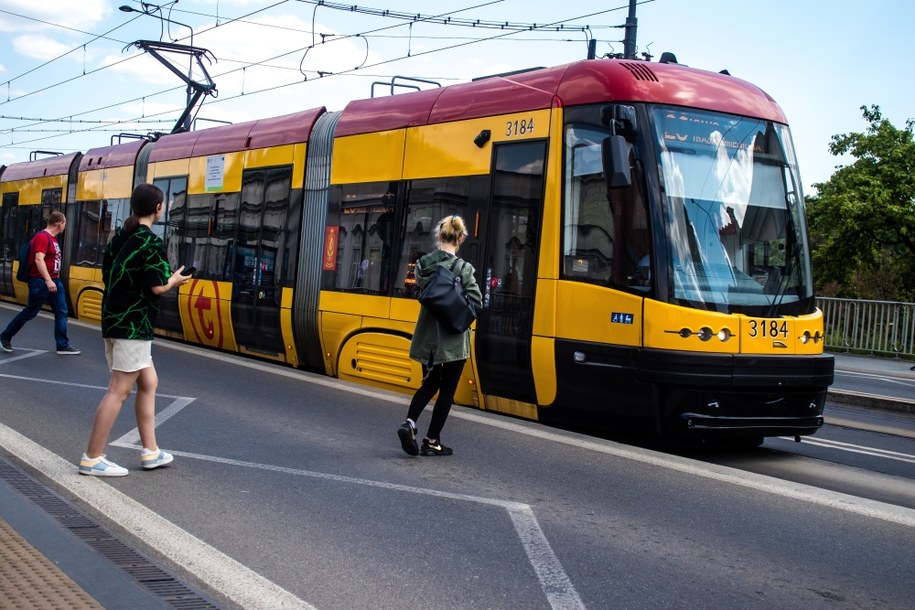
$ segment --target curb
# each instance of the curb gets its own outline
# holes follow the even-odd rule
[[[873,409],[877,409],[894,412],[915,415],[915,403],[902,399],[865,393],[843,390],[841,391],[829,390],[827,396],[827,400],[838,404],[855,406]]]

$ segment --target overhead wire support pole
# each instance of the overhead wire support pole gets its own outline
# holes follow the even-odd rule
[[[636,35],[637,25],[636,10],[637,0],[629,0],[629,13],[625,23],[624,51],[623,55],[625,59],[636,59]]]
[[[202,60],[215,61],[213,54],[208,50],[203,48],[167,42],[144,40],[138,40],[129,45],[124,49],[134,46],[143,50],[151,55],[188,85],[188,97],[187,106],[173,128],[172,133],[187,131],[191,112],[203,95],[216,95],[216,87]],[[186,75],[175,67],[160,51],[188,55],[196,62],[198,69],[203,76],[204,82],[195,81],[190,74]]]

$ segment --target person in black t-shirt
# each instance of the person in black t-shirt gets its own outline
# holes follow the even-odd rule
[[[148,470],[168,465],[174,457],[158,447],[155,435],[155,396],[158,380],[151,356],[151,348],[160,295],[191,280],[191,275],[182,275],[183,265],[172,274],[162,241],[150,230],[165,212],[163,192],[151,184],[140,184],[131,195],[131,215],[108,245],[103,265],[103,278],[105,289],[102,305],[102,330],[111,376],[107,392],[98,406],[88,446],[79,463],[79,473],[94,476],[126,476],[128,470],[106,459],[103,452],[111,430],[123,404],[136,382],[137,388],[135,413],[142,445],[141,468]]]

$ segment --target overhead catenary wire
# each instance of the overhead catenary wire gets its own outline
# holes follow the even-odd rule
[[[456,49],[461,47],[509,38],[525,32],[530,32],[529,28],[500,31],[496,35],[477,38],[464,38],[445,36],[427,36],[423,38],[434,40],[461,40],[457,43],[423,51],[391,57],[371,64],[338,71],[334,73],[328,72],[321,74],[324,78],[347,76],[354,76],[354,72],[361,71],[361,75],[375,77],[364,70],[401,61],[414,57]],[[96,108],[71,113],[64,117],[46,120],[41,122],[64,122],[72,126],[73,118],[94,113],[157,96],[183,90],[183,86],[175,86],[134,98],[124,100]],[[243,65],[213,76],[217,78],[254,67],[270,67],[270,62],[304,51],[308,47],[302,47],[253,62],[242,62],[238,60],[225,60],[231,63],[239,63]],[[336,36],[325,41],[327,43],[340,41],[360,36],[370,38],[377,36],[381,37],[382,32],[416,23],[416,19],[412,17],[409,21],[352,34]],[[214,104],[277,90],[303,83],[298,80],[249,91],[236,95],[223,97],[209,103]],[[86,132],[101,131],[110,127],[137,123],[138,118],[101,121],[98,126],[84,129],[61,131],[59,135]],[[623,9],[625,7],[617,7],[549,23],[537,27],[551,28],[555,31],[563,31],[562,25],[571,22]],[[254,10],[239,18],[221,21],[216,25],[199,32],[198,36],[202,33],[218,27],[224,27],[235,22],[243,22],[244,18],[285,3],[280,2]],[[2,133],[23,132],[28,128],[40,126],[40,121],[34,123],[0,131]],[[180,106],[154,113],[144,114],[144,117],[153,117],[181,111]],[[17,144],[28,143],[55,138],[55,135],[21,141]],[[447,12],[430,18],[442,19],[448,16]],[[476,7],[469,7],[451,12],[462,12]],[[564,32],[569,33],[573,28],[566,28]],[[570,42],[567,38],[562,42]],[[63,82],[69,82],[75,78]]]

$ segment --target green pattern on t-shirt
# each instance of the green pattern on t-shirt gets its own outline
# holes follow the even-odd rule
[[[102,337],[144,340],[152,340],[159,307],[160,297],[151,291],[152,287],[166,284],[171,273],[162,241],[143,224],[129,236],[119,231],[109,243],[103,265],[103,278],[105,289],[102,305]]]

